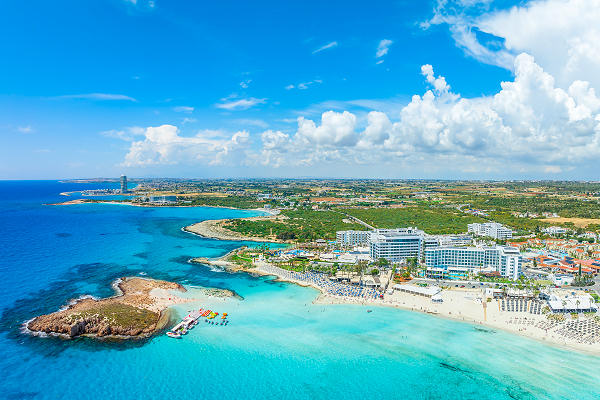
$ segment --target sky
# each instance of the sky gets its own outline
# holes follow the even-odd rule
[[[136,177],[232,178],[294,177],[436,179],[553,179],[598,180],[600,145],[600,61],[600,0],[495,1],[491,0],[254,1],[127,0],[2,2],[0,21],[0,179],[53,179],[127,176]]]

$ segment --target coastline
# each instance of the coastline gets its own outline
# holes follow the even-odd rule
[[[246,218],[270,218],[278,215],[279,213],[267,208],[256,208],[250,209],[233,207],[214,205],[196,205],[158,204],[147,204],[128,201],[122,201],[90,199],[80,198],[82,199],[76,199],[55,203],[45,203],[44,205],[58,206],[62,205],[91,204],[108,204],[127,205],[139,207],[155,207],[159,208],[163,207],[182,208],[192,208],[196,207],[228,209],[246,211],[256,211],[266,213],[266,216],[248,217]],[[70,194],[65,194],[66,192],[59,195],[70,196]],[[246,219],[245,217],[240,219]]]
[[[224,228],[222,224],[229,219],[215,219],[198,222],[182,228],[183,231],[207,238],[232,241],[249,241],[267,243],[273,243],[290,244],[293,242],[274,238],[267,238],[251,236],[247,236]],[[239,218],[242,220],[270,220],[278,218],[275,213],[267,216],[262,216],[243,218]],[[253,211],[263,211],[260,208]]]
[[[319,295],[313,300],[314,304],[332,305],[339,304],[348,304],[375,307],[391,307],[409,311],[418,312],[486,328],[500,330],[538,341],[547,345],[579,352],[596,356],[600,356],[600,343],[586,344],[575,341],[537,327],[536,324],[548,321],[545,315],[537,315],[526,313],[515,313],[501,312],[495,299],[491,303],[477,302],[478,290],[446,290],[442,292],[444,303],[432,303],[429,298],[396,291],[392,295],[385,293],[383,300],[332,295],[318,285],[278,274],[267,263],[259,262],[249,269],[241,268],[243,271],[261,276],[275,276],[276,280],[295,284],[300,286],[313,288],[319,291]]]
[[[200,258],[191,259],[190,262],[219,266],[230,271],[243,271],[251,274],[275,276],[277,280],[296,284],[300,286],[315,288],[320,294],[313,300],[314,304],[351,304],[378,307],[391,307],[420,312],[457,321],[504,331],[532,339],[549,345],[600,356],[600,344],[596,343],[592,345],[580,343],[558,335],[553,332],[536,327],[536,324],[547,321],[546,316],[526,313],[516,313],[500,312],[496,299],[489,303],[477,302],[478,291],[456,290],[443,290],[444,303],[438,304],[431,303],[429,299],[404,293],[384,294],[384,300],[347,297],[328,294],[324,288],[312,283],[284,276],[265,269],[266,263],[256,263],[252,269],[229,261],[229,257],[237,252],[238,248],[216,259]],[[269,243],[290,243],[285,241],[245,236],[223,228],[220,224],[228,219],[202,221],[182,228],[183,231],[201,236],[220,240],[265,242]],[[78,204],[90,202],[108,204],[117,204],[152,207],[152,205],[139,205],[128,202],[96,201],[80,199],[82,201],[74,200],[60,204]],[[250,217],[241,219],[275,219],[276,215]],[[162,314],[169,306],[157,311]],[[182,206],[186,207],[207,207],[205,206]],[[254,210],[267,212],[267,210]],[[519,323],[514,323],[517,318]]]

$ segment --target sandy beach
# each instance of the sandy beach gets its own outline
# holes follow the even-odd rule
[[[313,302],[317,304],[356,304],[368,306],[380,306],[401,308],[407,310],[426,313],[437,316],[502,330],[543,342],[552,345],[575,350],[600,356],[600,343],[589,344],[579,342],[576,338],[560,335],[557,331],[564,327],[565,323],[559,323],[548,329],[548,320],[545,314],[538,315],[525,312],[512,312],[502,311],[498,300],[494,299],[490,302],[482,301],[482,291],[478,289],[471,289],[443,290],[441,294],[443,299],[443,303],[434,303],[428,298],[394,290],[393,294],[384,294],[384,299],[372,299],[333,295],[328,293],[324,288],[311,282],[290,278],[285,272],[281,274],[273,273],[278,270],[265,262],[256,262],[254,268],[248,271],[262,275],[276,275],[280,280],[304,286],[310,286],[320,291],[320,295]]]

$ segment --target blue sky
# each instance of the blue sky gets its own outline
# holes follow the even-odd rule
[[[598,42],[594,19],[600,7],[597,0],[495,2],[490,0],[424,1],[233,2],[113,0],[109,1],[13,2],[2,5],[0,20],[2,62],[0,66],[0,179],[25,179],[111,176],[254,177],[303,176],[412,178],[510,178],[592,179],[600,146],[600,104],[595,94]],[[545,42],[553,26],[538,16],[551,14],[564,20],[552,47]],[[577,12],[561,13],[561,6]]]

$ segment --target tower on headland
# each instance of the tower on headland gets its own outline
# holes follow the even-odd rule
[[[127,193],[127,177],[124,175],[123,175],[120,177],[121,193]]]

